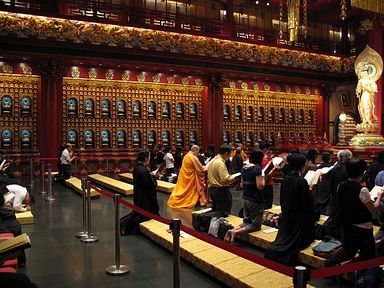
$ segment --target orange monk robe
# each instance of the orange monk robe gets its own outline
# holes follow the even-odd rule
[[[198,199],[201,205],[206,205],[207,200],[204,194],[204,190],[205,176],[204,169],[196,156],[190,151],[190,152],[185,155],[183,159],[181,169],[178,176],[178,180],[170,196],[167,204],[171,207],[176,208],[192,208],[196,206]]]
[[[243,161],[246,161],[248,159],[248,155],[243,151],[245,150],[241,150],[240,154]],[[232,158],[236,156],[236,150],[232,150],[230,156]]]

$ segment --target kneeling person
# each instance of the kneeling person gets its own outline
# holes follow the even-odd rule
[[[20,185],[16,184],[11,184],[13,185],[9,185],[2,187],[2,192],[4,196],[5,200],[5,206],[13,209],[14,212],[21,212],[30,211],[31,209],[30,205],[31,199],[31,198],[26,188]]]

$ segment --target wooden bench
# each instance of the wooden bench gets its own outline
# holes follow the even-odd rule
[[[83,194],[82,188],[81,185],[81,179],[80,179],[76,177],[72,177],[66,180],[65,179],[65,184],[69,187],[73,189],[73,190],[81,195]],[[94,198],[99,198],[100,196],[100,194],[96,192],[92,187],[91,189],[91,199]]]
[[[92,181],[97,183],[110,189],[126,196],[129,196],[133,194],[133,185],[114,179],[100,174],[92,174],[87,177]]]
[[[24,211],[26,212],[21,212],[15,213],[16,218],[21,225],[29,224],[33,224],[34,222],[34,217],[31,211]]]
[[[256,287],[293,287],[293,280],[289,277],[240,257],[215,246],[205,242],[192,236],[188,235],[189,237],[180,237],[180,256],[211,276],[231,287],[239,287],[243,288]],[[167,249],[172,251],[172,234],[167,232],[168,226],[160,222],[154,220],[150,220],[140,224],[140,231],[151,239]]]
[[[175,184],[173,183],[168,182],[160,180],[157,180],[157,185],[156,189],[162,192],[169,193],[169,194],[172,193],[173,189],[175,186]],[[120,179],[129,183],[133,183],[133,177],[132,173],[121,173],[123,174],[119,174]]]

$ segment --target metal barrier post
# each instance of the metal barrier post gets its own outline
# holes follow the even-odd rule
[[[31,156],[30,161],[30,185],[29,185],[31,188],[35,186],[34,179],[34,166],[33,159]]]
[[[87,236],[87,217],[86,210],[87,212],[86,189],[86,181],[84,177],[82,177],[81,182],[82,193],[83,207],[83,230],[77,233],[75,237],[79,238]]]
[[[108,178],[109,174],[109,160],[107,156],[106,158],[106,175]]]
[[[106,273],[112,275],[122,275],[127,273],[131,271],[130,270],[127,265],[120,265],[120,228],[119,207],[119,199],[122,197],[118,194],[115,194],[113,200],[114,200],[115,210],[115,261],[116,265],[112,265],[106,268]]]
[[[170,225],[170,229],[172,230],[173,238],[173,288],[180,288],[180,232],[181,220],[177,218],[173,219]]]
[[[296,266],[294,272],[293,283],[294,281],[294,288],[303,288],[307,287],[307,282],[308,278],[307,275],[308,271],[306,267],[302,266]]]
[[[52,164],[48,163],[48,191],[48,195],[45,200],[51,203],[55,202],[55,198],[53,198],[52,193]]]
[[[41,194],[45,195],[46,193],[47,195],[47,191],[45,191],[45,163],[43,160],[41,163]]]
[[[82,237],[80,240],[81,242],[86,243],[93,243],[99,241],[99,238],[93,235],[91,231],[91,187],[90,189],[91,182],[89,181],[86,182],[87,198],[87,223],[88,225],[87,232],[86,236]]]

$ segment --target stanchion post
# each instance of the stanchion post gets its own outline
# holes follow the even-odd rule
[[[81,242],[86,243],[93,243],[99,241],[99,238],[93,235],[91,231],[91,186],[91,182],[89,181],[86,182],[87,198],[87,227],[87,232],[86,236],[82,237],[80,240]]]
[[[47,195],[47,191],[45,191],[45,163],[43,160],[41,163],[41,194],[45,195],[46,193]]]
[[[86,198],[87,200],[86,193],[87,195],[86,188],[86,181],[84,177],[82,177],[81,182],[83,206],[82,208],[83,210],[83,226],[82,231],[78,232],[76,235],[77,238],[81,238],[82,237],[87,236],[87,203]]]
[[[119,194],[115,194],[113,200],[114,200],[115,210],[115,263],[117,264],[107,267],[106,269],[106,273],[112,275],[122,275],[127,273],[131,271],[130,270],[127,265],[120,265],[120,229],[119,208],[119,201],[121,196]]]
[[[179,219],[173,219],[171,223],[170,224],[170,230],[172,230],[173,238],[173,288],[180,288],[180,232],[181,220]]]
[[[52,164],[50,163],[48,163],[48,192],[48,196],[46,198],[46,202],[47,200],[50,204],[51,203],[55,202],[55,198],[52,195]]]
[[[109,175],[109,160],[107,156],[106,158],[106,172],[107,178]]]
[[[302,266],[296,266],[294,270],[294,275],[293,280],[294,284],[294,288],[303,288],[307,287],[308,273],[308,271],[306,267]]]
[[[34,181],[34,166],[33,159],[31,156],[30,161],[30,185],[29,185],[31,188],[35,186]]]

